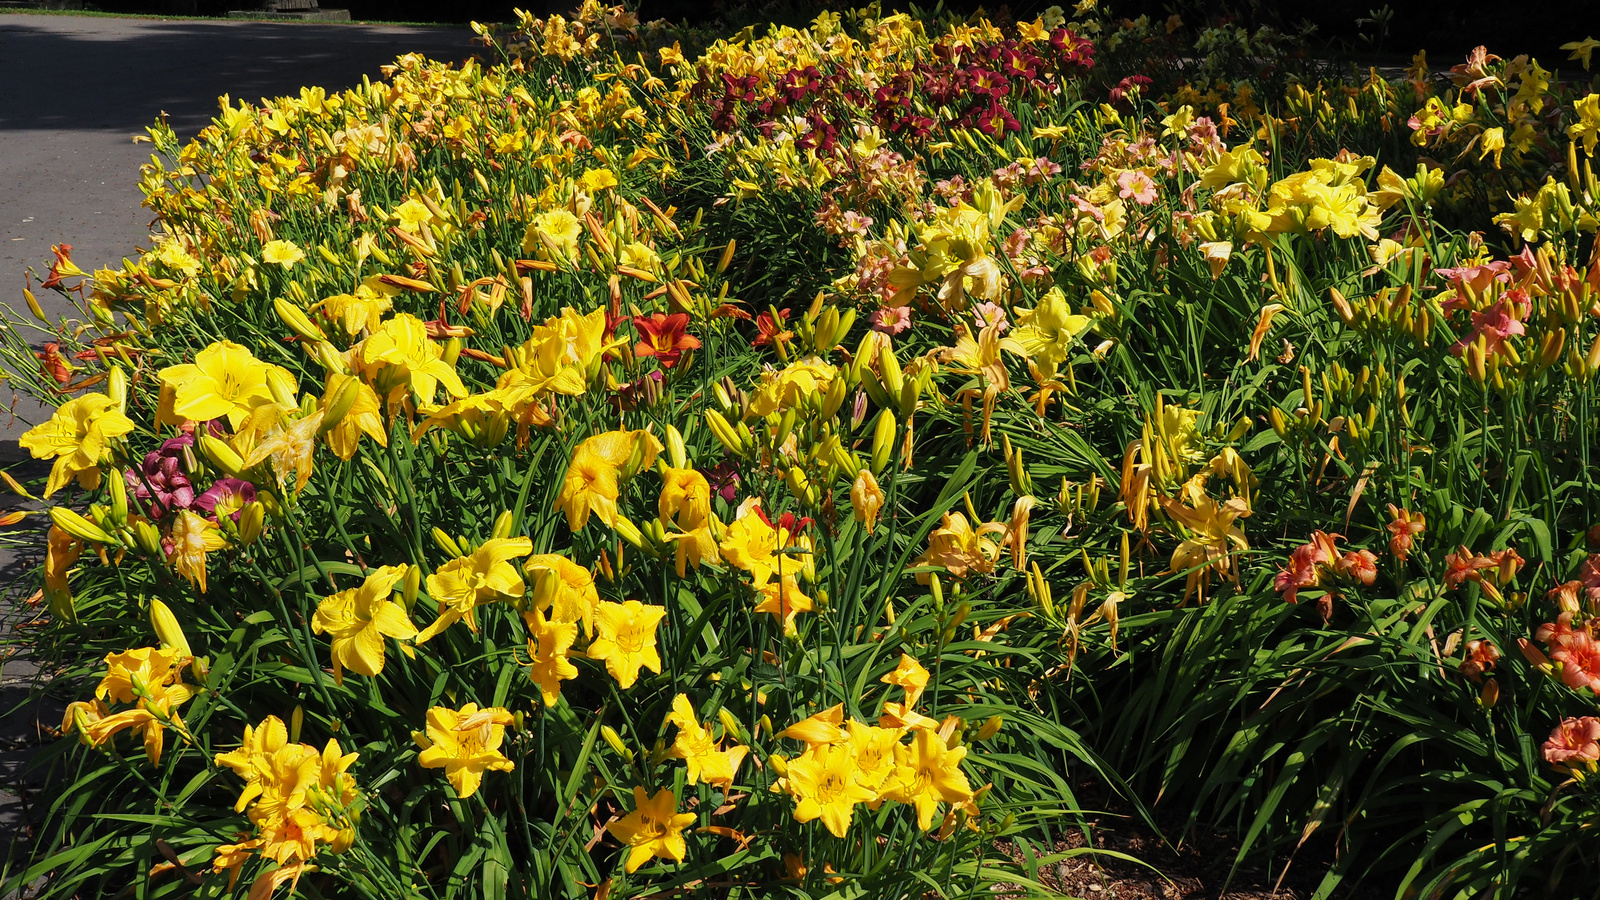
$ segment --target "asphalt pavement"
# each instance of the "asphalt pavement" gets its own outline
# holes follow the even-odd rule
[[[331,90],[352,87],[404,53],[418,52],[438,60],[461,61],[473,54],[470,30],[457,28],[142,19],[0,12],[0,301],[22,310],[25,270],[47,271],[53,244],[71,244],[73,260],[86,271],[117,264],[149,245],[151,220],[137,187],[140,165],[150,160],[151,144],[133,142],[162,113],[184,139],[191,137],[217,113],[219,95],[251,100],[298,93],[299,87],[317,85]],[[25,838],[28,809],[48,792],[39,773],[26,771],[32,750],[47,738],[44,727],[59,724],[59,705],[28,702],[39,675],[26,656],[10,652],[14,627],[37,617],[16,585],[0,598],[0,860],[14,838]],[[31,465],[15,440],[42,412],[0,387],[0,468]],[[0,544],[0,588],[36,567],[43,548],[37,531]],[[70,305],[47,291],[38,295],[48,314],[73,315]],[[0,513],[19,507],[17,499],[0,489]]]

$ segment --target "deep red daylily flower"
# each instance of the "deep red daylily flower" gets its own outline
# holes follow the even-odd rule
[[[701,348],[701,340],[687,333],[688,313],[676,313],[670,314],[656,313],[649,316],[635,316],[632,320],[642,339],[634,346],[635,357],[656,357],[663,368],[671,369],[678,364],[684,351]]]

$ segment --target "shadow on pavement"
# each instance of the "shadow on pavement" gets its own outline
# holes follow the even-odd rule
[[[372,26],[327,26],[266,23],[203,23],[92,18],[72,19],[0,15],[0,70],[6,73],[7,90],[0,94],[0,130],[115,129],[138,134],[163,110],[182,138],[191,136],[215,116],[219,94],[249,100],[297,93],[302,85],[322,85],[331,91],[359,84],[363,75],[377,78],[379,67],[408,52],[419,52],[437,60],[459,62],[474,54],[470,30]]]

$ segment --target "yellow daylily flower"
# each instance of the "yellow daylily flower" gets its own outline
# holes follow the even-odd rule
[[[383,420],[381,402],[372,387],[354,376],[337,373],[328,373],[324,395],[324,405],[341,391],[347,389],[356,391],[356,397],[343,417],[327,431],[326,439],[330,447],[341,460],[350,461],[356,454],[361,436],[365,435],[383,447],[388,447],[388,432]],[[344,385],[354,382],[349,388]]]
[[[463,800],[476,794],[485,771],[511,772],[515,766],[500,750],[506,726],[514,721],[509,711],[499,707],[479,709],[476,703],[469,702],[459,710],[436,706],[428,711],[425,732],[412,732],[413,741],[422,749],[417,761],[425,768],[444,768],[447,779]]]
[[[851,822],[855,805],[876,799],[876,792],[857,781],[855,757],[847,744],[813,744],[800,756],[788,762],[785,778],[786,789],[797,802],[793,814],[796,822],[805,823],[820,818],[828,831],[838,838],[845,838]]]
[[[683,759],[687,764],[687,780],[690,785],[701,783],[721,785],[724,792],[728,791],[749,748],[738,744],[724,751],[714,738],[712,729],[698,721],[692,704],[686,695],[678,694],[673,700],[672,711],[667,718],[667,724],[677,726],[678,733],[667,753],[668,758]]]
[[[293,376],[284,368],[257,360],[247,347],[225,340],[213,344],[196,354],[194,363],[174,365],[161,370],[158,376],[163,385],[172,389],[172,413],[183,420],[200,422],[226,418],[235,430],[253,410],[263,405],[277,403],[268,379],[277,379],[292,395],[294,386]]]
[[[560,681],[578,678],[579,670],[570,661],[568,655],[577,635],[577,624],[547,619],[541,610],[535,609],[522,613],[529,631],[528,649],[530,677],[540,689],[543,702],[547,707],[554,706],[560,698]]]
[[[381,673],[385,660],[384,637],[406,640],[416,638],[418,631],[401,606],[391,599],[394,588],[406,575],[410,567],[405,564],[372,569],[361,586],[341,591],[322,600],[313,616],[312,627],[316,634],[328,633],[332,640],[331,651],[335,680],[342,684],[344,668],[371,677]]]
[[[600,602],[593,575],[590,570],[558,554],[534,554],[523,563],[523,571],[531,581],[534,593],[534,608],[542,610],[548,609],[551,621],[561,623],[581,623],[586,634],[593,634],[595,612]]]
[[[305,259],[305,253],[293,242],[282,240],[273,240],[264,245],[262,252],[262,258],[264,262],[280,265],[285,269],[291,268],[297,263]]]
[[[625,468],[637,453],[638,461],[635,471],[651,467],[664,446],[656,437],[642,430],[607,432],[587,438],[575,450],[553,509],[565,511],[571,531],[583,529],[592,513],[609,526],[615,527],[618,511],[616,505]]]
[[[171,546],[167,560],[179,574],[198,586],[202,594],[207,590],[207,554],[225,547],[226,541],[216,524],[188,510],[181,510],[178,514],[169,534]]]
[[[633,791],[636,809],[610,825],[608,830],[631,849],[625,863],[625,871],[631,875],[648,860],[657,857],[683,862],[686,852],[686,843],[681,832],[694,822],[696,817],[691,813],[677,814],[677,801],[671,789],[663,789],[648,797],[644,787],[635,787]]]
[[[511,560],[532,553],[532,542],[526,537],[490,539],[468,555],[451,560],[426,579],[428,593],[439,605],[439,617],[418,635],[416,642],[419,646],[436,636],[456,621],[465,619],[472,631],[477,632],[476,607],[501,600],[521,597],[526,585]]]
[[[431,403],[441,383],[452,397],[464,397],[468,392],[453,367],[442,359],[443,349],[428,336],[425,324],[414,316],[402,313],[389,320],[360,344],[355,361],[362,374],[374,388],[392,407],[398,404],[408,390],[423,403]]]
[[[914,806],[917,813],[919,829],[926,831],[932,827],[932,819],[940,802],[955,804],[970,801],[974,796],[967,778],[958,765],[968,752],[966,747],[948,748],[937,732],[932,730],[914,731],[910,745],[900,745],[896,750],[897,769],[884,795],[888,799]]]
[[[97,488],[101,480],[100,464],[112,440],[127,435],[135,425],[105,394],[87,394],[68,401],[60,406],[49,420],[27,431],[17,440],[20,446],[29,450],[36,459],[55,459],[47,482],[45,497],[50,496],[75,477],[86,490]]]
[[[641,666],[659,675],[662,665],[657,646],[657,628],[667,612],[663,607],[646,605],[636,600],[628,600],[621,604],[603,601],[599,604],[596,620],[596,635],[588,650],[589,659],[605,662],[608,671],[622,689],[635,685]]]

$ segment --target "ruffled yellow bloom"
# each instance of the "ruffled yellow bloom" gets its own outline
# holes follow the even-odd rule
[[[36,459],[55,459],[47,482],[45,497],[50,496],[75,477],[84,489],[97,489],[101,480],[100,465],[112,441],[131,432],[135,424],[117,408],[110,398],[103,394],[87,394],[68,401],[57,408],[50,419],[24,433],[18,440],[20,446],[29,450]]]
[[[1092,320],[1086,316],[1072,313],[1063,292],[1057,287],[1052,287],[1032,310],[1019,316],[1017,325],[1000,343],[1002,348],[1032,360],[1038,365],[1040,382],[1053,380],[1061,366],[1068,358],[1079,337],[1091,326]]]
[[[609,831],[630,848],[625,864],[625,871],[631,874],[652,858],[658,857],[681,862],[686,854],[686,843],[681,832],[696,820],[692,813],[677,814],[677,801],[671,789],[663,789],[649,797],[644,787],[635,787],[633,791],[636,809],[609,826]]]
[[[248,454],[244,460],[246,467],[252,467],[268,460],[280,485],[293,474],[296,492],[303,491],[314,469],[314,458],[324,414],[319,411],[303,417],[280,420]]]
[[[356,396],[345,415],[327,431],[326,438],[330,447],[341,460],[348,461],[354,458],[363,434],[385,448],[388,444],[388,433],[383,420],[381,402],[372,387],[351,375],[328,373],[324,398],[332,398],[350,382],[355,382],[349,389],[357,391]]]
[[[586,526],[591,512],[609,526],[615,527],[620,484],[626,470],[639,471],[651,467],[664,446],[657,438],[643,430],[607,432],[587,438],[575,450],[553,509],[566,512],[570,529],[575,532]],[[629,465],[636,457],[637,464]]]
[[[586,634],[593,634],[595,612],[600,602],[593,575],[590,570],[558,554],[535,554],[523,562],[523,570],[532,584],[535,609],[548,610],[551,621],[561,623],[581,623]]]
[[[541,610],[535,609],[522,613],[529,631],[528,652],[530,658],[529,676],[540,689],[543,701],[548,708],[558,702],[561,690],[560,681],[578,678],[579,670],[570,661],[568,655],[577,635],[577,624],[547,619]]]
[[[1234,524],[1236,520],[1250,515],[1249,505],[1242,497],[1234,497],[1220,503],[1205,493],[1206,474],[1202,473],[1185,483],[1181,492],[1182,502],[1166,497],[1160,499],[1163,510],[1189,533],[1175,550],[1170,561],[1172,572],[1186,572],[1185,602],[1194,593],[1204,603],[1206,587],[1211,571],[1237,580],[1237,565],[1232,556],[1233,549],[1248,550],[1248,543],[1243,532]]]
[[[852,821],[854,805],[874,800],[877,795],[875,791],[864,786],[857,780],[855,757],[849,744],[813,744],[800,756],[788,762],[784,782],[786,790],[796,801],[794,817],[797,822],[806,823],[820,818],[828,831],[837,837],[844,838]]]
[[[428,711],[425,732],[412,732],[413,741],[422,749],[417,760],[425,768],[444,768],[447,779],[463,800],[477,792],[485,771],[513,771],[514,764],[500,752],[506,726],[512,724],[513,718],[508,710],[498,707],[479,709],[477,704],[469,702],[458,711],[443,707],[434,707]]]
[[[955,804],[971,801],[973,794],[966,776],[958,766],[967,753],[966,747],[950,749],[936,731],[920,729],[913,734],[910,745],[900,745],[896,750],[897,769],[884,793],[885,798],[915,806],[919,828],[925,832],[932,827],[932,820],[940,802]]]
[[[159,763],[164,745],[164,729],[169,726],[185,730],[177,709],[197,693],[197,688],[182,683],[182,669],[190,660],[173,648],[139,648],[106,655],[107,672],[94,691],[98,703],[90,709],[80,706],[69,710],[63,726],[83,728],[83,736],[99,747],[120,731],[131,729],[141,733],[148,760],[154,765]],[[111,714],[106,703],[133,704],[134,708]],[[92,713],[78,722],[78,710]]]
[[[203,594],[207,589],[207,554],[226,547],[226,542],[217,525],[189,510],[183,510],[178,513],[169,535],[171,548],[168,553],[168,561],[178,573],[196,585]]]
[[[896,755],[904,732],[904,728],[872,726],[852,719],[847,724],[849,745],[855,760],[854,777],[858,784],[878,795],[896,771]],[[881,795],[878,800],[868,801],[874,810],[881,799]]]
[[[792,637],[796,635],[795,617],[800,613],[812,611],[815,607],[813,599],[802,592],[795,577],[786,575],[779,579],[770,579],[756,589],[761,599],[752,610],[759,613],[769,613],[781,623],[785,636]]]
[[[353,294],[341,294],[328,297],[317,304],[328,318],[341,326],[348,336],[353,337],[365,331],[369,332],[376,331],[381,325],[383,316],[392,309],[392,298],[401,292],[401,288],[383,282],[379,275],[365,277]]]
[[[468,393],[452,366],[443,360],[443,349],[430,338],[422,321],[408,314],[400,314],[386,322],[359,345],[359,352],[355,352],[355,364],[377,393],[393,407],[404,397],[407,389],[423,403],[431,403],[441,383],[452,397],[462,397]]]
[[[724,792],[728,791],[749,748],[738,743],[724,751],[714,737],[711,727],[698,722],[692,705],[687,695],[677,694],[666,722],[679,730],[667,754],[669,758],[683,759],[687,764],[687,780],[689,784],[707,783],[721,786]]]
[[[810,357],[797,361],[778,371],[763,371],[760,385],[751,400],[750,413],[758,417],[802,406],[808,399],[819,402],[839,372],[836,367],[816,357]]]
[[[579,243],[583,230],[580,220],[566,209],[554,209],[535,215],[527,226],[523,241],[523,252],[537,255],[543,259],[559,258],[569,261],[577,261],[579,253]]]
[[[235,812],[241,812],[263,791],[262,780],[270,775],[270,765],[274,754],[288,743],[288,731],[284,722],[276,716],[269,716],[258,726],[245,725],[243,740],[239,749],[215,755],[215,763],[220,766],[226,766],[246,781],[246,787],[241,793],[235,807]]]
[[[321,600],[313,617],[312,625],[314,633],[331,635],[331,651],[335,679],[341,684],[345,667],[370,678],[381,673],[385,660],[384,637],[406,640],[415,638],[419,633],[401,606],[391,599],[394,586],[405,577],[410,567],[406,564],[372,569],[361,586],[339,592]]]
[[[885,499],[878,481],[869,469],[862,468],[859,472],[850,492],[851,502],[854,518],[870,533],[874,528]]]
[[[628,600],[621,604],[604,601],[600,602],[596,622],[597,635],[588,649],[588,658],[605,662],[608,671],[622,689],[630,688],[637,680],[641,666],[659,674],[661,670],[661,661],[657,648],[657,627],[667,613],[662,607],[644,605],[636,600]]]
[[[985,536],[991,533],[1004,533],[1005,526],[995,523],[986,523],[974,530],[961,512],[945,513],[942,525],[929,535],[929,550],[912,562],[914,567],[929,566],[943,566],[953,577],[964,578],[969,571],[984,574],[992,572],[1000,554],[1000,546]],[[919,583],[928,584],[928,573],[918,573]]]
[[[504,440],[517,409],[515,391],[497,390],[473,394],[457,399],[442,407],[423,409],[428,417],[413,431],[413,442],[419,441],[430,428],[441,427],[462,438],[474,446],[483,449],[494,447]]]
[[[172,366],[161,370],[159,378],[163,385],[171,388],[171,414],[182,420],[202,422],[226,417],[234,430],[258,406],[277,403],[268,379],[278,379],[281,389],[293,394],[294,380],[286,369],[257,360],[249,349],[229,341],[220,341],[199,352],[192,363]]]
[[[478,606],[503,600],[521,597],[526,588],[517,568],[509,561],[532,552],[532,542],[526,537],[490,539],[467,556],[457,558],[445,564],[426,579],[428,593],[439,605],[439,617],[417,636],[418,645],[430,640],[456,621],[465,619],[471,631],[477,632],[475,611]]]
[[[658,503],[659,518],[663,524],[673,523],[675,516],[678,526],[686,530],[701,526],[710,515],[710,485],[702,474],[691,468],[668,468],[661,474],[663,484]]]
[[[305,259],[305,252],[292,242],[281,240],[272,240],[263,247],[262,258],[264,262],[279,265],[286,269],[290,269],[297,263]]]
[[[927,686],[929,679],[929,672],[915,659],[903,653],[895,669],[879,679],[882,683],[900,687],[905,691],[905,703],[909,706],[915,706]]]
[[[780,551],[794,543],[795,536],[784,523],[792,520],[782,516],[776,526],[768,520],[758,501],[752,498],[741,505],[734,521],[727,529],[720,543],[720,549],[724,559],[730,564],[751,574],[753,585],[761,588],[776,574],[782,577],[791,577],[799,573],[807,564],[810,553],[787,554]]]

